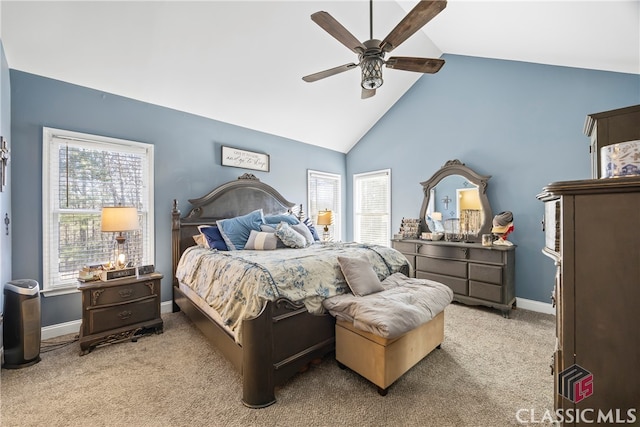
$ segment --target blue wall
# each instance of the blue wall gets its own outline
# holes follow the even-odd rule
[[[344,175],[343,199],[347,231],[343,238],[352,239],[352,174],[387,168],[392,168],[392,232],[399,228],[401,217],[418,217],[423,195],[421,184],[449,159],[459,159],[482,175],[492,175],[487,192],[494,211],[511,210],[514,214],[516,231],[508,238],[518,245],[516,276],[517,297],[547,302],[553,285],[554,265],[540,253],[544,241],[540,228],[543,205],[534,198],[546,184],[554,181],[590,178],[588,139],[581,131],[587,114],[640,103],[640,76],[449,55],[445,67],[437,74],[422,77],[347,155],[275,136],[18,71],[11,70],[12,204],[14,215],[12,223],[13,276],[42,280],[42,227],[41,208],[42,126],[53,127],[155,144],[156,267],[165,274],[162,287],[163,301],[170,301],[170,208],[175,197],[185,213],[189,198],[201,196],[215,186],[239,176],[245,170],[219,166],[221,144],[268,153],[271,157],[271,173],[255,173],[260,179],[278,189],[291,201],[306,204],[306,171],[312,169]],[[80,319],[80,298],[78,294],[43,298],[43,326]],[[398,71],[386,70],[388,79]]]
[[[547,183],[558,181],[590,178],[589,138],[582,133],[587,114],[610,110],[640,103],[640,76],[634,75],[461,56],[445,55],[446,64],[439,73],[422,77],[347,155],[347,175],[388,168],[392,168],[392,232],[398,231],[402,217],[418,218],[423,197],[421,182],[426,180],[448,160],[457,158],[480,174],[491,175],[487,191],[494,214],[504,210],[513,211],[515,230],[508,239],[518,245],[516,260],[516,297],[549,302],[555,275],[553,263],[540,253],[544,243],[540,225],[544,207],[535,197]],[[352,215],[347,217],[347,229],[352,231]],[[347,177],[347,193],[351,194],[352,181]],[[395,70],[385,70],[388,79]],[[348,199],[348,213],[352,208],[351,199]]]
[[[18,71],[11,69],[12,143],[13,210],[15,214],[12,222],[13,236],[12,248],[14,277],[42,280],[42,126],[51,127],[155,144],[155,258],[157,270],[165,275],[162,284],[162,301],[171,301],[171,275],[170,214],[173,198],[177,199],[184,215],[188,209],[188,198],[200,197],[218,185],[236,178],[246,172],[253,172],[260,180],[274,186],[291,202],[307,204],[307,168],[345,175],[345,154],[181,112]],[[44,297],[42,301],[42,322],[43,326],[81,319],[81,296],[77,294]],[[269,153],[271,161],[271,171],[267,173],[220,166],[221,145]]]

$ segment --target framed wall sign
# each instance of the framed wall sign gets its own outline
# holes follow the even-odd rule
[[[226,146],[222,146],[222,158],[221,162],[223,166],[228,166],[249,169],[268,172],[270,171],[270,158],[268,154],[253,152]]]

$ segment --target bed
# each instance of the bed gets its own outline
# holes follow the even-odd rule
[[[335,318],[322,310],[322,298],[346,291],[348,287],[335,277],[331,278],[331,283],[315,286],[316,295],[300,300],[299,278],[288,280],[273,271],[280,266],[284,272],[288,263],[299,263],[291,271],[297,271],[301,261],[294,254],[313,259],[328,256],[334,250],[336,254],[366,256],[372,260],[381,259],[387,270],[386,276],[399,271],[409,274],[409,264],[400,253],[391,248],[352,244],[316,244],[304,249],[277,249],[273,251],[259,251],[245,250],[225,252],[198,248],[193,237],[199,234],[199,226],[216,224],[218,220],[233,218],[260,209],[264,215],[291,213],[297,205],[288,201],[275,189],[259,180],[253,174],[245,174],[237,179],[221,185],[202,197],[188,200],[192,207],[183,217],[175,200],[172,212],[172,266],[174,311],[181,310],[203,333],[242,375],[242,402],[250,408],[261,408],[275,403],[275,388],[306,368],[312,362],[335,350]],[[264,280],[278,282],[269,284],[270,291],[247,280],[240,285],[234,283],[234,289],[242,288],[240,299],[252,299],[242,308],[225,308],[223,316],[212,308],[206,296],[199,293],[196,277],[210,275],[190,272],[190,266],[206,262],[218,262],[223,256],[229,266],[245,261],[248,271],[258,270],[264,272],[256,282]],[[230,274],[217,282],[231,281],[240,274]],[[334,260],[331,269],[340,277],[340,267]],[[260,257],[267,252],[272,261],[264,261],[264,267]],[[258,290],[259,295],[253,295],[251,289]],[[276,261],[280,252],[284,260]],[[312,292],[305,288],[304,293],[309,296]]]

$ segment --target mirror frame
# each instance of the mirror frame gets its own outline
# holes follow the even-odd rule
[[[482,234],[491,234],[493,215],[492,210],[486,192],[489,180],[492,175],[480,175],[457,159],[447,161],[429,180],[420,183],[423,187],[424,197],[420,213],[421,225],[421,231],[429,232],[429,230],[425,220],[431,191],[440,181],[446,177],[454,175],[461,175],[471,183],[478,186],[479,195],[484,216],[484,220],[480,228],[478,235],[469,235],[466,241],[471,242],[480,242],[482,239]]]

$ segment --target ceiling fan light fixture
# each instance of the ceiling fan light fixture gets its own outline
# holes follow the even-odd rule
[[[362,73],[362,79],[361,84],[362,88],[370,90],[379,88],[383,84],[382,73],[382,69],[384,62],[380,57],[371,56],[373,57],[369,57],[363,58],[361,63]]]

